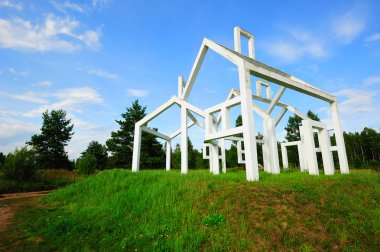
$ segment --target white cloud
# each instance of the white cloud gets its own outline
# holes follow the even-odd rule
[[[377,33],[373,34],[365,39],[367,40],[365,41],[369,42],[380,41],[380,33]]]
[[[128,89],[127,92],[128,95],[138,97],[144,97],[148,96],[149,92],[148,90],[134,89]]]
[[[86,8],[84,5],[80,5],[72,2],[67,1],[63,2],[51,1],[52,5],[58,10],[64,12],[65,14],[67,10],[70,10],[75,11],[80,13],[84,13],[87,12]]]
[[[81,49],[83,43],[89,48],[95,50],[99,49],[101,45],[99,40],[100,36],[100,31],[87,30],[80,34],[75,32],[80,25],[78,21],[74,19],[57,17],[52,14],[48,14],[45,19],[43,24],[36,24],[34,25],[29,21],[24,20],[20,18],[15,18],[10,20],[0,19],[0,47],[17,50],[28,51],[35,51],[44,52],[48,51],[71,52]]]
[[[37,117],[41,115],[44,111],[49,110],[54,110],[61,109],[65,110],[69,112],[79,112],[79,113],[83,112],[82,107],[86,105],[95,104],[102,104],[103,100],[100,94],[95,90],[89,87],[83,87],[79,88],[71,88],[59,90],[56,92],[49,94],[49,97],[57,99],[58,101],[48,104],[43,105],[36,109],[27,112],[22,115],[29,117]]]
[[[367,85],[380,84],[380,75],[378,76],[373,76],[369,77],[364,80],[364,85],[369,86]]]
[[[313,58],[322,58],[328,56],[328,51],[326,47],[324,42],[318,38],[313,36],[308,32],[302,30],[290,28],[283,28],[291,37],[287,41],[279,40],[272,42],[266,44],[265,47],[268,52],[278,57],[287,62],[293,62],[305,56],[309,56]]]
[[[36,124],[29,122],[22,121],[10,118],[0,118],[0,138],[16,136],[17,135],[25,133],[33,133],[37,132],[39,127]]]
[[[343,89],[333,94],[341,98],[338,100],[344,100],[339,103],[340,110],[342,114],[349,115],[359,114],[369,112],[373,112],[374,110],[373,101],[373,97],[380,93],[377,91],[369,91],[362,89]]]
[[[109,79],[120,79],[120,77],[118,75],[111,73],[108,72],[103,70],[95,69],[91,69],[87,71],[87,75],[88,74],[104,78]]]
[[[344,44],[348,44],[352,42],[364,29],[366,25],[366,16],[364,12],[360,8],[356,7],[348,11],[342,15],[337,17],[333,22],[332,26],[332,30],[333,34],[340,42]]]
[[[50,81],[42,81],[40,82],[32,83],[31,86],[38,87],[50,87],[54,84]]]
[[[4,74],[16,76],[20,76],[24,77],[28,75],[28,72],[26,71],[19,71],[12,67],[7,67],[9,68],[0,69],[0,75]]]
[[[46,95],[47,94],[32,92],[28,92],[21,94],[13,94],[5,92],[0,91],[0,96],[6,97],[23,101],[34,103],[45,103],[48,101],[42,97]]]
[[[0,7],[15,9],[19,11],[23,10],[23,5],[21,3],[10,1],[12,0],[0,0]]]

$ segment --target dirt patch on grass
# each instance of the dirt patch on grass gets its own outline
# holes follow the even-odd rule
[[[37,192],[18,193],[8,194],[4,194],[0,195],[0,232],[4,232],[8,227],[13,224],[12,218],[16,213],[19,209],[25,206],[33,204],[37,199],[51,192],[52,191],[39,191]]]

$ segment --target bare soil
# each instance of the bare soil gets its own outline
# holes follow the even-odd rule
[[[45,191],[29,192],[20,193],[4,194],[0,195],[0,232],[4,232],[9,226],[13,224],[12,219],[13,217],[19,209],[25,206],[30,205],[36,201],[39,198],[51,192],[51,190]]]

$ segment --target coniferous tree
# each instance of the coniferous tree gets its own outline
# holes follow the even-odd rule
[[[121,114],[123,120],[114,120],[120,125],[120,129],[111,133],[111,138],[106,143],[107,149],[111,152],[112,156],[110,158],[112,165],[118,167],[131,167],[133,150],[134,133],[135,123],[141,120],[146,114],[146,107],[142,107],[136,99],[129,108],[127,106],[126,112]],[[155,136],[143,132],[141,141],[140,168],[163,168],[165,165],[165,153],[162,145],[157,141]]]
[[[52,110],[51,112],[45,111],[42,116],[43,120],[43,124],[41,130],[41,134],[38,135],[36,134],[32,136],[30,141],[26,143],[30,145],[35,149],[37,157],[37,162],[38,168],[50,169],[55,168],[64,168],[69,169],[73,167],[65,151],[65,147],[68,143],[74,133],[73,130],[73,124],[71,124],[71,119],[66,119],[66,112],[62,110]]]
[[[107,167],[108,156],[106,147],[96,141],[91,141],[85,151],[81,153],[81,158],[85,156],[86,155],[92,155],[96,160],[96,169],[101,170]]]

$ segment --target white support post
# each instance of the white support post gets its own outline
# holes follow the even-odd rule
[[[230,112],[228,108],[224,107],[221,110],[222,129],[222,130],[226,130],[230,128]],[[226,156],[225,145],[225,141],[226,140],[222,139],[220,141],[221,154],[222,172],[225,173],[226,173]]]
[[[304,171],[308,171],[308,164],[306,156],[307,147],[306,146],[304,132],[304,130],[302,124],[299,128],[300,136],[300,149],[303,151],[299,151],[299,156],[301,152],[302,153],[303,169],[302,171],[302,169],[301,162],[300,164],[301,172]]]
[[[326,127],[323,129],[318,130],[318,134],[319,144],[321,150],[323,163],[324,171],[325,175],[333,175],[334,173],[334,166],[332,152],[330,147],[331,145],[329,135]]]
[[[283,144],[285,143],[281,143],[281,150],[282,158],[283,168],[284,170],[288,170],[289,168],[288,164],[288,160],[287,147]]]
[[[183,174],[187,174],[188,172],[188,139],[187,116],[187,110],[186,106],[182,105],[181,108],[181,173]]]
[[[171,161],[171,143],[170,141],[166,141],[166,171],[170,171]]]
[[[135,124],[134,139],[133,151],[132,170],[134,172],[138,172],[139,170],[140,159],[141,141],[141,136],[142,132],[141,128],[139,124]]]
[[[225,145],[225,141],[224,139],[220,139],[222,140],[218,140],[220,141],[221,155],[222,171],[224,173],[226,173],[226,168],[227,170],[226,163],[226,154]]]
[[[305,153],[307,165],[309,172],[310,175],[319,175],[318,165],[316,155],[315,145],[314,140],[314,136],[312,126],[309,120],[302,120],[302,127],[305,144],[304,143],[305,150],[304,154]]]
[[[263,142],[262,146],[263,152],[263,161],[264,171],[270,173],[271,171],[270,156],[269,151],[270,153],[269,143],[267,121],[264,117],[263,119]]]
[[[219,173],[219,140],[216,139],[216,140],[211,141],[210,148],[210,156],[212,156],[212,171],[214,175],[218,175]],[[214,134],[217,130],[217,126],[216,122],[212,122],[212,131]]]
[[[305,166],[305,162],[303,152],[302,145],[302,141],[300,141],[297,145],[298,155],[299,159],[300,167],[301,172],[303,172],[307,170]]]
[[[241,62],[238,67],[239,75],[239,80],[241,96],[241,105],[243,126],[243,135],[245,151],[246,177],[248,181],[252,181],[259,180],[259,175],[257,155],[256,139],[255,134],[254,121],[253,112],[252,93],[250,79],[250,73],[247,69],[244,62]]]
[[[331,102],[330,105],[332,121],[335,134],[336,143],[339,161],[340,171],[343,174],[348,174],[349,170],[347,158],[346,149],[344,140],[343,131],[340,120],[338,106],[337,102]]]
[[[270,117],[266,117],[268,118],[263,119],[267,121],[266,125],[267,129],[267,134],[269,151],[270,167],[270,169],[271,173],[275,174],[279,174],[280,172],[279,162],[278,149],[276,137],[275,124],[274,119]]]
[[[183,93],[184,85],[184,81],[183,76],[179,76],[178,79],[178,98],[181,98]]]

